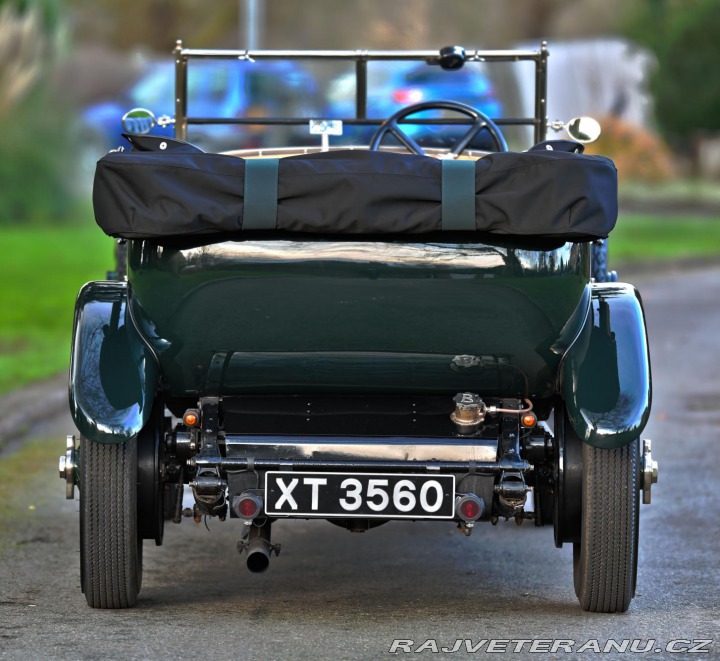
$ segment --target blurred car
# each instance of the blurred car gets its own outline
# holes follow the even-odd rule
[[[296,63],[284,61],[242,62],[235,60],[207,60],[194,63],[188,70],[187,104],[189,116],[224,118],[292,115],[311,116],[319,110],[311,105],[317,86],[311,74]],[[126,112],[135,107],[152,108],[156,115],[174,116],[175,67],[173,62],[151,64],[142,76],[119,98],[102,102],[86,108],[82,115],[83,126],[92,133],[84,137],[89,167],[94,170],[95,161],[104,153],[119,146],[129,147],[122,135],[121,119]],[[189,136],[194,143],[207,149],[214,150],[240,145],[250,148],[264,145],[266,131],[259,127],[244,127],[233,125],[190,125]],[[172,125],[154,126],[151,134],[172,137],[175,130]],[[273,131],[273,136],[286,144],[291,141],[290,136],[277,137],[279,131]]]
[[[470,63],[460,69],[448,71],[425,63],[398,61],[387,61],[368,66],[367,118],[385,119],[406,106],[433,100],[444,100],[460,102],[472,106],[492,119],[502,116],[503,108],[495,93],[492,83],[478,64]],[[328,88],[326,115],[331,117],[346,118],[355,116],[356,107],[355,72],[347,72],[337,77]],[[411,126],[403,127],[407,134],[426,146],[447,147],[463,129],[459,127],[454,131],[446,127]],[[367,142],[377,127],[347,127],[346,134],[358,142]],[[483,133],[472,143],[473,147],[482,149],[487,140]],[[429,116],[440,117],[440,110]]]

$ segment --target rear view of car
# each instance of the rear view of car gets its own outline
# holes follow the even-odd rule
[[[215,52],[216,56],[252,71],[256,61],[323,59],[355,67],[357,100],[349,124],[374,130],[367,147],[336,148],[323,133],[323,144],[207,153],[187,140],[193,129],[225,124],[230,131],[276,132],[287,141],[308,124],[306,116],[269,118],[249,102],[242,117],[207,118],[186,99],[193,65],[204,66],[210,54],[177,46],[175,55],[178,86],[174,137],[130,136],[134,150],[107,154],[97,165],[93,202],[98,225],[127,248],[127,275],[86,284],[77,298],[70,375],[70,408],[81,439],[70,436],[60,470],[69,499],[80,486],[81,584],[90,607],[132,608],[140,591],[143,540],[162,543],[165,520],[211,517],[235,527],[250,572],[265,571],[280,549],[271,532],[275,521],[320,518],[357,533],[395,520],[422,519],[457,526],[464,535],[489,534],[501,519],[553,527],[555,545],[573,544],[574,587],[582,609],[594,612],[624,612],[635,594],[641,494],[647,504],[658,473],[649,442],[640,438],[650,416],[651,390],[649,352],[641,297],[632,284],[596,281],[591,271],[591,245],[609,235],[617,219],[617,171],[610,158],[582,153],[592,132],[581,118],[567,123],[570,140],[548,140],[544,111],[548,50],[467,53],[460,47],[418,52]],[[423,93],[454,95],[458,79],[489,99],[490,87],[457,67],[509,60],[530,62],[536,69],[535,116],[494,118],[456,99],[425,100],[395,109]],[[521,125],[533,130],[535,145],[511,152],[500,127]],[[401,66],[368,95],[369,66],[391,60],[420,62]],[[444,89],[423,77],[435,64],[446,63]],[[423,128],[448,146],[423,147],[412,137]],[[430,111],[462,133],[448,138],[438,121],[415,117]],[[314,121],[319,130],[336,131],[345,116]],[[491,140],[493,153],[471,149],[480,134]],[[254,89],[265,101],[276,92],[272,80]],[[183,490],[192,490],[193,507],[184,509]],[[147,109],[135,118],[144,123],[155,116]],[[402,146],[382,144],[387,136]]]

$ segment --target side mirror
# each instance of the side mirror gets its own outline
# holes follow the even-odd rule
[[[594,118],[587,116],[580,116],[572,119],[568,122],[564,123],[560,120],[556,120],[548,123],[548,129],[558,132],[565,130],[574,141],[585,144],[593,142],[598,139],[601,133],[601,126]]]
[[[155,116],[151,111],[143,108],[135,108],[124,114],[122,118],[122,126],[124,131],[129,134],[143,135],[149,133],[157,123]]]
[[[587,116],[582,116],[571,119],[564,127],[571,138],[576,141],[584,144],[593,142],[597,140],[601,133],[601,127],[598,121],[591,117]]]

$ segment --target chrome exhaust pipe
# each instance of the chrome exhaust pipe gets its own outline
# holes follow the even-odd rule
[[[280,549],[280,545],[272,545],[270,540],[271,532],[269,522],[261,527],[253,525],[250,528],[248,540],[245,546],[247,553],[247,557],[246,564],[249,571],[255,573],[260,573],[265,571],[269,567],[271,553],[279,554]]]

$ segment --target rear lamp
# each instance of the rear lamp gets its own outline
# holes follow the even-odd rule
[[[422,89],[415,88],[405,89],[404,88],[395,90],[392,95],[395,101],[399,103],[408,105],[421,102],[423,99],[424,94]]]
[[[238,496],[233,497],[231,506],[234,512],[238,517],[247,521],[252,521],[262,512],[263,506],[262,498],[256,494],[250,492],[246,492]]]
[[[457,517],[461,519],[467,523],[475,521],[481,517],[484,511],[484,504],[483,500],[474,494],[466,494],[457,498],[455,510]]]

